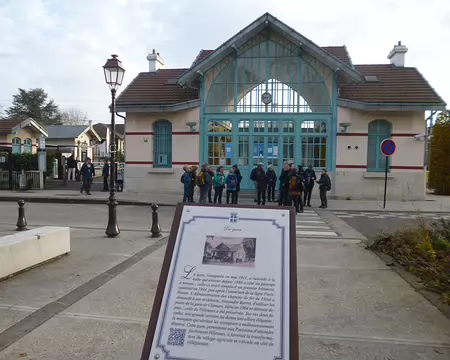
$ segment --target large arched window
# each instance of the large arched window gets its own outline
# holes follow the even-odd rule
[[[367,171],[372,172],[380,172],[385,171],[386,161],[386,157],[381,154],[381,143],[392,136],[392,126],[390,122],[383,120],[375,120],[370,122],[368,128],[368,137],[367,160]]]
[[[15,154],[21,154],[21,139],[17,137],[12,139],[12,153]]]
[[[170,121],[166,120],[159,120],[153,124],[154,130],[154,140],[153,144],[154,148],[154,167],[172,167],[172,125]]]
[[[24,145],[23,152],[26,153],[32,153],[32,140],[30,139],[25,139],[24,141]]]

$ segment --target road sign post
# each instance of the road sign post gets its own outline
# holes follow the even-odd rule
[[[384,195],[383,208],[384,210],[386,206],[387,186],[387,181],[388,169],[389,157],[393,155],[394,154],[396,149],[396,145],[394,141],[390,139],[387,139],[382,142],[380,147],[381,151],[381,152],[385,157],[385,174]]]

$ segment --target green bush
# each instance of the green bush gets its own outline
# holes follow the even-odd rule
[[[429,177],[428,185],[430,189],[434,190],[436,194],[443,195],[450,195],[450,115],[450,111],[443,111],[439,116],[437,121],[432,130],[432,137],[430,145]]]

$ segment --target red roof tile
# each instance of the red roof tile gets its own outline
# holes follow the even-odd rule
[[[176,84],[176,80],[188,69],[161,69],[155,72],[141,72],[120,95],[117,100],[117,106],[138,105],[170,105],[187,101],[198,99],[199,97],[198,91],[190,88],[183,88]]]
[[[0,119],[0,134],[4,135],[5,134],[10,134],[13,127],[17,126],[19,124],[25,120],[6,120]]]
[[[363,82],[351,85],[341,84],[339,88],[339,98],[370,103],[378,102],[389,103],[428,103],[445,104],[445,103],[416,68],[404,67],[397,67],[393,65],[353,65],[351,59],[345,46],[330,46],[322,48],[341,61],[353,67],[364,76],[377,76],[378,82]],[[170,105],[187,101],[198,99],[199,95],[198,91],[190,88],[183,88],[176,84],[177,79],[188,69],[167,69],[159,70],[155,73],[140,73],[122,93],[117,100],[117,106],[138,105]],[[194,61],[192,67],[198,64],[212,54],[215,50],[201,50]]]
[[[378,82],[362,82],[358,84],[340,86],[339,97],[345,99],[370,103],[374,102],[393,103],[444,103],[443,99],[439,96],[422,75],[416,68],[408,67],[398,67],[389,64],[385,65],[355,65],[356,70],[360,72],[363,76],[376,76]]]

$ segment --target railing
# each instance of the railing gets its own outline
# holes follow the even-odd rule
[[[40,189],[40,172],[37,170],[30,170],[25,172],[27,189]],[[9,172],[6,170],[0,170],[0,189],[9,189]],[[13,189],[20,189],[20,184],[19,176],[21,173],[21,171],[12,171],[12,183]]]

